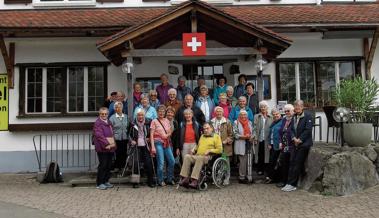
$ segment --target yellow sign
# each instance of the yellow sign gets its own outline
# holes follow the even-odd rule
[[[8,111],[8,100],[9,96],[8,87],[7,75],[0,75],[0,131],[7,131],[8,129],[9,114]]]

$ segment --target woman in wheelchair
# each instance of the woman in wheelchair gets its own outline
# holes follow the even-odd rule
[[[180,174],[181,175],[181,179],[179,183],[180,186],[188,187],[196,189],[198,188],[199,182],[200,173],[204,164],[208,163],[211,158],[211,154],[222,154],[222,144],[221,137],[213,132],[214,130],[211,124],[205,123],[203,127],[204,134],[200,138],[197,146],[192,150],[192,154],[187,154],[184,159]],[[191,174],[191,165],[194,164],[194,166]]]

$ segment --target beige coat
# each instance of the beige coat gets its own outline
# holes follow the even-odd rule
[[[263,126],[262,114],[260,113],[259,113],[254,116],[254,123],[253,136],[254,136],[258,143],[257,143],[255,143],[255,162],[259,161],[258,160],[258,144],[259,143],[260,135],[262,134],[262,130],[264,131],[265,151],[265,163],[268,163],[269,161],[269,156],[270,152],[268,148],[269,142],[269,135],[270,127],[272,123],[273,120],[271,115],[268,114],[266,119],[264,127]]]
[[[220,134],[219,134],[223,143],[223,149],[224,153],[227,155],[225,156],[232,156],[233,154],[233,127],[231,123],[227,118],[226,121],[227,122],[222,123],[219,129]],[[215,127],[216,118],[213,118],[211,121],[212,125]],[[225,142],[226,142],[229,137],[229,143],[224,143]]]

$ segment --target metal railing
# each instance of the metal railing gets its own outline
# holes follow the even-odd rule
[[[53,134],[37,135],[33,136],[33,142],[35,150],[36,158],[38,163],[39,171],[45,168],[49,162],[54,161],[58,163],[61,168],[72,169],[86,169],[90,170],[96,167],[97,163],[97,158],[96,153],[92,144],[92,134],[88,133],[80,134],[76,133],[66,134],[55,134],[51,133]]]

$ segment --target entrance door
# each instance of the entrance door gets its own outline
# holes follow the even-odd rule
[[[210,97],[213,89],[217,86],[216,82],[217,78],[221,77],[224,73],[223,66],[222,64],[211,64],[213,65],[205,64],[184,64],[183,67],[183,74],[186,78],[187,79],[186,84],[186,86],[190,87],[193,91],[197,86],[197,78],[202,75],[205,79],[206,84],[209,90]]]

